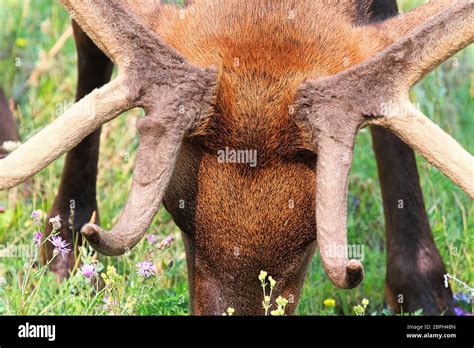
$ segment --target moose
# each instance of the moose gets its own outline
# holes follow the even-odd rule
[[[431,233],[421,191],[414,149],[474,199],[474,158],[410,102],[408,92],[425,74],[474,41],[474,0],[435,0],[399,15],[396,0],[194,0],[182,7],[157,1],[105,0],[60,0],[72,17],[79,71],[75,105],[0,161],[0,190],[17,186],[67,152],[58,194],[48,214],[65,218],[60,234],[69,243],[74,238],[67,222],[70,199],[76,200],[75,227],[98,253],[110,256],[123,255],[143,238],[162,202],[182,232],[187,261],[191,313],[197,315],[219,315],[229,307],[239,308],[239,314],[261,314],[261,289],[254,276],[263,269],[279,280],[273,293],[296,299],[286,307],[289,314],[294,313],[310,259],[317,249],[326,274],[336,287],[348,289],[358,286],[365,278],[362,264],[343,253],[331,252],[333,246],[347,248],[347,208],[348,184],[356,134],[362,128],[370,126],[382,192],[386,230],[387,261],[385,294],[388,305],[397,312],[401,309],[397,299],[402,293],[404,312],[422,308],[425,314],[453,313],[452,292],[442,284],[445,269]],[[139,142],[132,184],[126,205],[111,232],[100,228],[99,216],[91,222],[91,216],[97,211],[96,186],[101,126],[131,108],[142,108],[146,113],[137,123]],[[218,152],[225,149],[257,151],[256,165],[219,161]],[[50,267],[61,277],[66,277],[74,264],[74,254],[63,260],[59,257]],[[398,199],[403,199],[410,209],[397,209]],[[118,75],[110,82],[113,66],[118,67]]]

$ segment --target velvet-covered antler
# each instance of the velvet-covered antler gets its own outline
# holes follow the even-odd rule
[[[82,232],[96,250],[107,255],[119,255],[135,245],[144,234],[158,208],[169,181],[180,145],[186,133],[199,118],[207,115],[217,79],[214,70],[198,68],[190,64],[143,23],[118,0],[62,0],[63,4],[85,32],[118,66],[119,72],[116,79],[77,102],[65,113],[0,162],[0,190],[20,184],[79,143],[82,139],[107,122],[133,107],[142,107],[147,115],[137,124],[141,136],[132,188],[125,208],[113,230],[107,233],[94,224],[85,225]]]
[[[347,250],[346,218],[347,214],[347,186],[354,139],[359,128],[369,124],[387,127],[395,133],[464,190],[470,197],[474,199],[474,159],[456,141],[434,124],[409,102],[408,90],[435,67],[474,40],[474,0],[445,1],[441,0],[391,20],[390,26],[394,28],[387,34],[387,26],[382,24],[371,29],[381,30],[380,36],[384,41],[396,40],[391,45],[361,64],[328,78],[307,81],[299,88],[299,113],[311,129],[318,152],[316,194],[317,239],[324,268],[335,285],[342,288],[353,288],[363,279],[363,269],[360,263],[354,260],[349,261],[345,253],[337,254],[333,250]],[[430,18],[414,29],[415,19]],[[338,248],[332,247],[335,242]]]

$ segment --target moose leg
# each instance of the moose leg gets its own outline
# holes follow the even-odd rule
[[[442,313],[452,314],[453,306],[451,289],[444,287],[443,276],[446,272],[442,260],[434,242],[425,209],[414,153],[412,149],[385,128],[372,127],[373,146],[376,156],[380,183],[382,191],[386,229],[387,251],[387,263],[385,292],[388,305],[397,312],[404,311],[412,311],[422,308],[425,315],[430,315]]]
[[[2,89],[0,89],[0,159],[4,157],[8,154],[1,146],[6,141],[18,141],[19,139],[18,133],[11,113],[9,108],[7,99],[4,94]]]
[[[96,183],[100,136],[100,128],[88,136],[72,150],[67,154],[60,185],[59,190],[52,207],[48,214],[48,218],[60,215],[62,220],[61,225],[60,236],[72,246],[80,244],[81,240],[80,230],[83,225],[90,221],[92,213],[97,210],[96,193]],[[96,46],[73,20],[74,35],[78,57],[78,82],[76,92],[76,102],[93,90],[102,86],[110,81],[113,64]],[[58,255],[51,264],[51,269],[62,279],[68,276],[69,272],[74,266],[75,260],[74,253],[70,253],[68,257],[63,258]],[[48,243],[45,257],[51,259],[53,251],[52,245]],[[51,226],[47,223],[46,234],[51,233]]]

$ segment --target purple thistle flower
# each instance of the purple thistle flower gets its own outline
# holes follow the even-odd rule
[[[467,312],[466,312],[462,309],[459,307],[455,307],[454,309],[456,316],[467,316]]]
[[[58,215],[49,219],[49,222],[52,226],[55,231],[59,230],[61,227],[61,220],[62,220],[60,216]]]
[[[72,249],[67,248],[67,247],[69,244],[59,236],[54,236],[51,238],[51,242],[55,248],[55,252],[56,251],[61,254],[61,255],[63,258],[67,255],[68,255],[71,250]]]
[[[81,272],[84,277],[88,280],[90,280],[94,278],[97,274],[96,270],[96,266],[92,264],[86,264],[81,267]]]
[[[459,301],[467,303],[467,304],[471,303],[471,296],[469,293],[459,292],[458,293],[453,295],[453,298],[457,301]]]
[[[163,241],[163,243],[166,245],[164,246],[169,246],[174,240],[175,239],[171,236],[166,237]]]
[[[151,234],[146,237],[149,243],[152,245],[156,244],[157,240],[157,236],[155,234]]]
[[[140,262],[136,265],[137,271],[138,274],[145,279],[149,278],[157,273],[156,267],[153,262],[146,260],[141,262]]]
[[[172,236],[169,236],[164,239],[164,240],[159,243],[157,247],[160,249],[164,249],[170,246],[174,239]]]
[[[41,212],[37,210],[34,210],[31,214],[31,218],[32,218],[35,225],[39,226],[41,223]]]
[[[42,232],[38,231],[39,232],[34,233],[33,237],[33,241],[36,246],[39,247],[41,244],[43,235]]]

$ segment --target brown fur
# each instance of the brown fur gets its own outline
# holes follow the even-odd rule
[[[0,89],[0,126],[1,124],[0,131],[0,159],[6,156],[8,153],[1,148],[2,144],[6,141],[15,141],[15,142],[19,140],[19,136],[17,130],[16,125],[9,107],[7,99],[2,89]]]

